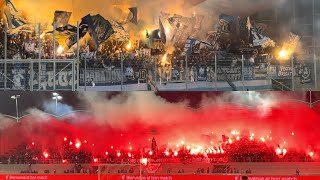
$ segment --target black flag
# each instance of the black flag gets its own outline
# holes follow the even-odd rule
[[[136,25],[138,24],[138,19],[137,14],[138,12],[137,7],[131,7],[133,8],[129,8],[129,9],[133,16],[130,21],[132,23]]]
[[[70,18],[72,13],[71,12],[61,11],[55,11],[54,16],[54,20],[52,24],[55,23],[56,27],[57,28],[64,27],[68,25],[69,21]]]
[[[93,39],[95,43],[96,48],[98,48],[100,44],[107,40],[114,32],[114,31],[111,24],[108,20],[106,20],[99,14],[92,16],[89,14],[82,19],[82,23],[87,24],[90,35]]]
[[[162,43],[165,44],[166,44],[166,34],[165,29],[163,25],[161,20],[159,19],[160,34]]]

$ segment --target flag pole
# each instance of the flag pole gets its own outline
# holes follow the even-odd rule
[[[54,60],[53,64],[54,62],[53,67],[53,90],[56,90],[56,51],[55,53],[56,49],[56,22],[54,22],[53,27],[54,27],[53,32],[53,50]],[[39,84],[40,86],[40,83]]]
[[[314,56],[314,67],[315,81],[314,79],[315,83],[315,89],[316,91],[318,86],[317,83],[317,58],[315,52],[313,56]]]
[[[8,24],[4,23],[4,29],[5,33],[4,42],[4,58],[6,61],[7,57],[7,35],[8,31],[7,33],[8,29],[7,25]]]
[[[41,58],[41,32],[40,34],[41,30],[41,23],[39,23],[38,26],[38,55],[40,61]],[[31,82],[30,86],[31,86],[30,88],[32,92],[33,90],[33,82],[34,74],[33,67],[33,63],[31,63],[31,67],[32,65],[31,69],[32,69],[30,74],[31,76]],[[40,90],[40,73],[41,63],[39,60],[38,65],[38,90]]]
[[[77,91],[79,91],[80,81],[80,41],[79,43],[80,35],[79,27],[79,23],[77,20],[77,53],[76,51],[77,55]]]
[[[157,88],[157,58],[153,57],[154,61],[154,68],[155,82],[155,91]]]
[[[123,62],[124,56],[123,58],[124,54],[122,51],[120,55],[120,59],[121,63],[120,61],[121,65],[121,91],[123,91],[123,83],[124,79],[123,76],[124,78],[123,73]]]
[[[87,68],[87,61],[85,57],[84,59],[84,63],[85,67],[84,70],[85,68],[84,76],[85,82],[85,86],[84,91],[88,90],[87,89],[87,80],[86,76]]]
[[[4,71],[5,76],[4,83],[4,90],[6,90],[7,86],[6,88],[7,84],[7,34],[8,28],[6,23],[3,24],[5,25],[4,28],[5,31],[4,44],[5,42],[4,47],[4,60],[5,58]]]
[[[242,81],[243,91],[245,91],[244,78],[244,56],[243,54],[241,59],[242,67],[242,71],[241,69],[242,75]]]
[[[292,90],[293,92],[295,88],[294,85],[294,70],[295,72],[294,67],[294,56],[292,56],[291,59],[292,73],[292,78],[291,76],[292,80]]]
[[[217,82],[217,55],[215,52],[215,85],[216,91],[218,91]]]
[[[38,67],[38,90],[40,90],[41,86],[40,87],[41,83],[40,81],[41,81],[40,75],[41,73],[41,63],[39,60]],[[39,30],[38,28],[39,34],[39,59],[41,59],[41,49],[40,51],[41,47],[41,41],[40,26],[40,22],[39,24]],[[30,80],[33,81],[33,78]],[[32,71],[31,73],[33,73]]]
[[[42,47],[41,42],[41,23],[38,23],[38,34],[39,32],[38,39],[39,37],[38,41],[39,45],[38,46],[38,54],[39,52],[38,56],[39,54],[39,60],[40,60],[42,55],[41,54],[41,45]]]
[[[56,60],[56,51],[55,53],[56,49],[56,24],[54,21],[53,26],[53,59]]]
[[[185,67],[185,71],[186,83],[186,91],[188,91],[188,79],[189,81],[188,77],[189,79],[188,73],[189,75],[188,68],[188,56],[186,53],[185,59],[185,63],[186,63]]]

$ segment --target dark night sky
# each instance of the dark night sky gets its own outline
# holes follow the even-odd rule
[[[22,96],[19,99],[19,111],[21,114],[25,114],[25,111],[30,108],[35,108],[43,110],[43,102],[53,102],[52,97],[52,92],[20,92],[22,91],[16,92],[11,91],[9,92],[0,92],[0,113],[3,114],[11,115],[15,116],[15,100],[11,99],[10,96],[18,94]],[[174,103],[184,101],[186,100],[189,101],[189,105],[194,108],[200,107],[199,106],[202,98],[206,96],[211,97],[218,96],[223,94],[223,92],[158,92],[157,95],[165,99],[169,102]],[[72,107],[76,110],[86,110],[86,104],[80,100],[79,96],[78,96],[77,92],[58,92],[64,98],[60,102],[68,105]],[[120,94],[116,92],[112,93],[100,92],[105,95],[105,99],[109,99],[118,94]],[[312,97],[314,101],[320,99],[320,92],[313,92]],[[300,97],[301,97],[302,92],[276,92],[278,93],[291,94],[295,94]],[[309,102],[309,96],[307,93],[305,100]],[[145,93],[144,91],[140,93]]]

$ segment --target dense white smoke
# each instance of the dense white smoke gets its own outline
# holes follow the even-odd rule
[[[69,105],[58,102],[57,104],[53,101],[51,101],[47,102],[49,101],[43,103],[43,105],[44,111],[48,113],[57,115],[62,116],[60,115],[65,115],[72,112],[73,110],[74,109],[70,106]]]

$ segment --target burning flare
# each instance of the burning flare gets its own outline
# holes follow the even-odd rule
[[[126,47],[127,50],[130,50],[132,48],[132,44],[130,40]]]
[[[287,51],[289,50],[283,49],[279,52],[278,57],[282,60],[288,60],[290,58],[291,52]]]
[[[167,54],[166,54],[162,57],[161,62],[161,63],[166,64],[167,62]]]
[[[59,55],[63,53],[64,48],[60,45],[57,50],[57,52]]]

